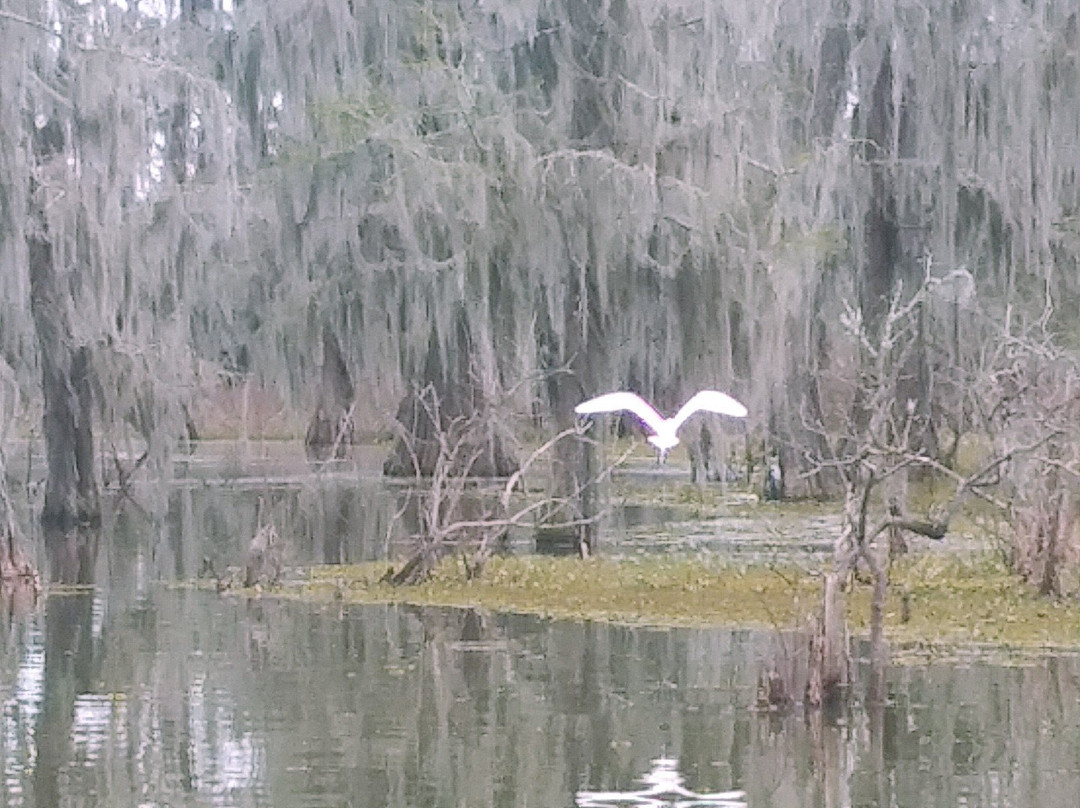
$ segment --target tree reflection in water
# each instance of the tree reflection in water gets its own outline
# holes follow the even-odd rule
[[[0,805],[100,808],[138,804],[189,806],[349,805],[353,808],[552,805],[778,806],[825,808],[840,805],[1038,805],[1042,808],[1075,808],[1080,776],[1075,739],[1080,736],[1080,657],[1047,656],[1003,666],[980,657],[889,667],[871,698],[866,645],[856,648],[859,664],[851,707],[835,723],[801,710],[756,712],[761,664],[774,659],[779,642],[798,660],[806,641],[801,635],[722,629],[670,629],[555,620],[482,610],[302,603],[226,596],[169,582],[195,577],[204,555],[236,565],[255,522],[257,495],[274,501],[294,560],[354,560],[384,555],[395,492],[319,479],[306,487],[175,485],[167,502],[147,504],[147,513],[109,516],[103,534],[49,539],[49,596],[3,625],[0,644]],[[363,528],[325,544],[335,525],[358,522]]]

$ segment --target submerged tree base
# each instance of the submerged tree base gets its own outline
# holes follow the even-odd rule
[[[301,580],[263,594],[307,600],[349,603],[402,603],[456,607],[472,607],[574,620],[600,620],[655,626],[729,626],[781,630],[806,627],[820,606],[822,576],[801,568],[763,565],[738,567],[694,559],[647,558],[586,560],[530,556],[492,558],[480,579],[469,581],[460,559],[446,559],[437,566],[427,583],[399,588],[385,582],[387,564],[376,562],[346,566],[320,566],[304,571]],[[1009,649],[1023,651],[1080,650],[1080,604],[1047,599],[1012,575],[997,558],[986,555],[929,553],[905,559],[892,567],[892,593],[887,604],[886,632],[895,658],[949,655],[962,650]],[[866,632],[869,624],[870,585],[855,579],[847,599],[850,624],[855,632]]]

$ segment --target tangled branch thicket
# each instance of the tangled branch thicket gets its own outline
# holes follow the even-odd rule
[[[1076,532],[1080,397],[1080,364],[1056,344],[1044,318],[1027,328],[993,330],[997,323],[973,306],[969,317],[988,338],[976,362],[934,335],[950,333],[933,305],[942,282],[928,274],[921,286],[905,298],[898,290],[878,323],[869,324],[851,307],[844,320],[848,341],[844,349],[859,366],[855,376],[824,378],[820,381],[843,406],[831,408],[825,419],[814,395],[807,395],[803,424],[824,451],[805,453],[811,473],[834,475],[843,482],[843,515],[832,566],[827,573],[822,612],[814,635],[808,701],[818,704],[830,703],[847,681],[848,653],[844,618],[844,591],[859,567],[869,572],[873,587],[870,618],[872,654],[882,654],[890,561],[907,550],[910,535],[943,541],[968,503],[983,503],[980,511],[1004,525],[1004,547],[1016,572],[1037,584],[1042,593],[1055,596],[1076,592],[1080,543]]]
[[[402,566],[387,573],[387,580],[395,584],[414,584],[427,578],[440,558],[453,551],[461,555],[468,579],[480,576],[486,563],[512,529],[540,524],[571,528],[581,523],[578,513],[579,491],[572,491],[563,496],[546,484],[538,490],[527,491],[525,481],[528,475],[547,476],[545,466],[558,443],[582,439],[582,430],[575,426],[549,437],[529,452],[512,474],[502,479],[476,476],[475,469],[491,448],[491,434],[501,410],[490,401],[476,407],[470,415],[445,416],[439,395],[433,386],[427,385],[414,391],[413,401],[428,423],[422,447],[415,442],[415,431],[402,426],[398,436],[412,459],[414,485],[404,491],[396,519],[411,517],[413,552]]]

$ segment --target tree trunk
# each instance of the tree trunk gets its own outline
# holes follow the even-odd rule
[[[54,262],[52,246],[46,235],[43,212],[38,211],[37,229],[28,236],[31,310],[39,345],[44,401],[43,429],[48,467],[44,506],[40,519],[44,525],[64,530],[80,525],[97,525],[100,521],[100,509],[95,474],[92,411],[93,402],[90,355],[87,346],[75,346],[66,298],[62,293]]]
[[[18,531],[6,487],[6,471],[0,455],[0,589],[6,582],[19,579],[36,580],[37,574],[32,564],[23,552],[18,539]]]
[[[31,314],[38,342],[44,403],[43,424],[48,469],[44,504],[41,520],[44,526],[65,530],[80,525],[96,525],[101,522],[94,460],[92,370],[88,346],[76,346],[71,321],[72,298],[57,270],[46,214],[50,186],[37,180],[67,161],[68,156],[65,128],[54,116],[34,129],[33,142],[35,169],[30,184],[29,213],[26,232]]]
[[[306,433],[305,444],[309,454],[323,458],[341,458],[354,439],[353,407],[355,394],[353,384],[337,336],[327,324],[323,330],[323,360],[319,393],[316,409]]]
[[[482,389],[473,365],[475,350],[465,311],[462,307],[457,313],[453,337],[444,363],[437,332],[432,329],[421,379],[417,387],[402,399],[395,419],[404,427],[405,435],[396,439],[392,455],[384,462],[383,473],[388,476],[433,476],[439,462],[442,443],[449,441],[458,457],[467,458],[462,467],[450,472],[471,477],[509,477],[519,468],[519,463],[506,448],[495,426],[494,419],[498,414],[492,410],[488,391]]]
[[[20,545],[17,529],[6,498],[6,492],[3,492],[3,499],[0,503],[0,589],[10,582],[20,582],[37,586],[38,574],[33,564]]]
[[[40,578],[35,566],[21,545],[18,531],[5,486],[6,473],[0,461],[0,620],[5,624],[15,616],[25,614],[32,608],[40,592]]]
[[[574,407],[591,393],[596,393],[595,380],[599,377],[601,338],[601,319],[597,303],[599,295],[595,274],[587,267],[584,272],[570,271],[563,315],[565,338],[560,350],[554,329],[540,339],[552,348],[551,356],[559,356],[558,366],[550,368],[548,392],[557,432],[572,427],[575,421]],[[595,449],[583,440],[564,440],[556,444],[552,467],[552,496],[554,501],[567,503],[548,515],[551,522],[577,522],[577,547],[583,556],[594,550],[598,540],[598,526],[594,518],[596,510],[596,472]]]
[[[1051,492],[1042,506],[1043,512],[1038,520],[1039,531],[1043,534],[1037,544],[1041,560],[1041,570],[1039,575],[1038,588],[1039,594],[1045,596],[1059,596],[1061,592],[1060,577],[1061,546],[1063,535],[1070,523],[1066,513],[1067,499],[1059,473],[1056,469],[1048,473],[1048,486]]]

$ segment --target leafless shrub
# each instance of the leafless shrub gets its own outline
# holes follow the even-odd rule
[[[1079,499],[1077,488],[1080,481],[1080,373],[1074,360],[1057,351],[1023,362],[1007,376],[1009,388],[1018,390],[1007,411],[1000,416],[1001,427],[996,437],[997,443],[1009,448],[1029,442],[1030,451],[1010,451],[1010,462],[1003,468],[1001,486],[1009,527],[1008,559],[1020,575],[1038,586],[1040,593],[1057,596],[1076,588],[1077,561],[1080,556],[1080,542],[1076,533]]]
[[[810,703],[825,703],[832,688],[844,682],[846,645],[842,640],[843,586],[860,566],[868,571],[874,587],[871,603],[871,645],[877,655],[882,647],[889,560],[907,548],[907,534],[942,540],[965,500],[979,497],[1012,521],[1016,540],[1011,552],[1018,571],[1037,582],[1045,593],[1059,593],[1061,564],[1075,552],[1076,498],[1072,491],[1080,473],[1076,421],[1080,385],[1075,362],[1055,347],[1042,321],[1023,332],[1006,322],[991,342],[992,346],[961,362],[957,352],[944,351],[929,338],[924,318],[934,279],[930,279],[906,301],[897,294],[874,330],[867,328],[858,311],[849,308],[844,322],[861,358],[857,377],[846,381],[852,408],[846,415],[831,411],[828,422],[811,406],[803,411],[806,428],[817,435],[821,453],[806,458],[809,469],[836,474],[843,482],[843,520],[827,582],[823,616],[814,644],[818,669],[811,679]],[[935,482],[936,497],[917,508],[908,488],[912,471]],[[976,438],[981,451],[961,464],[957,448],[965,433]],[[952,434],[943,453],[934,424],[943,420]],[[935,380],[944,377],[954,380],[946,397],[938,398]]]
[[[415,507],[414,552],[400,569],[389,572],[385,579],[395,584],[410,584],[425,580],[444,553],[459,550],[468,578],[479,577],[499,542],[513,527],[533,523],[543,517],[547,523],[570,528],[576,519],[551,515],[576,512],[563,498],[546,494],[536,498],[526,496],[524,478],[545,460],[559,442],[581,438],[584,430],[576,426],[561,431],[531,451],[512,474],[498,480],[476,477],[475,468],[485,457],[494,420],[499,417],[500,408],[489,405],[477,408],[471,415],[446,418],[442,415],[438,393],[430,384],[415,391],[416,407],[424,413],[426,423],[433,427],[420,448],[409,431],[399,424],[399,440],[409,449],[414,471],[415,499],[405,501],[397,516],[399,520],[410,506]]]

